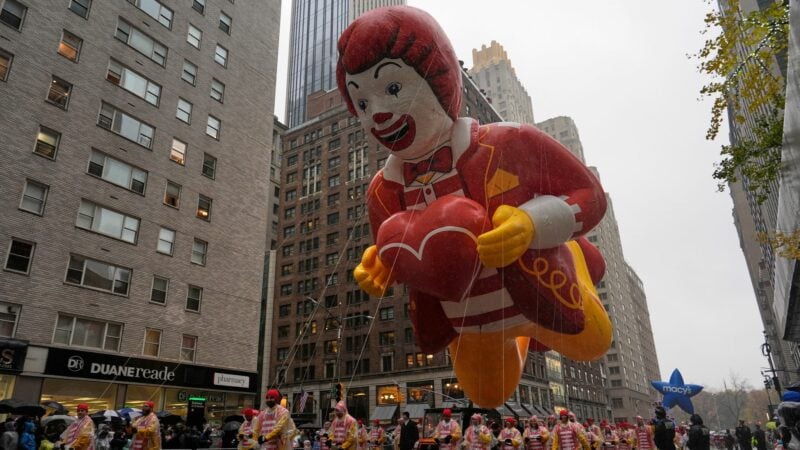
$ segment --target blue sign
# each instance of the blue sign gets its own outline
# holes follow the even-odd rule
[[[690,398],[702,391],[703,386],[691,384],[685,384],[682,375],[677,368],[672,373],[669,382],[661,381],[651,381],[652,386],[663,395],[662,403],[665,409],[669,409],[677,405],[682,409],[689,414],[694,414],[693,405]]]

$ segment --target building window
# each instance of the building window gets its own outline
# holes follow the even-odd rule
[[[89,174],[103,179],[107,181],[140,194],[144,194],[148,175],[148,173],[96,150],[93,149],[91,153],[88,170]]]
[[[193,0],[192,8],[201,14],[204,14],[205,4],[205,0]]]
[[[176,118],[188,124],[191,122],[191,116],[193,104],[181,98],[179,98],[177,103]]]
[[[151,291],[150,302],[165,305],[167,300],[167,295],[169,284],[169,280],[165,278],[157,276],[154,276],[153,279]]]
[[[39,215],[43,214],[44,209],[49,188],[47,185],[28,179],[27,178],[23,191],[23,193],[19,209]]]
[[[202,33],[203,31],[189,23],[187,35],[187,42],[194,47],[198,49],[201,47]]]
[[[151,126],[134,117],[127,114],[107,103],[102,103],[98,121],[98,125],[149,149],[152,149],[152,141],[155,129]]]
[[[613,379],[615,380],[611,380],[611,387],[622,387],[622,380],[618,379]]]
[[[612,375],[619,375],[620,373],[620,367],[618,366],[609,366],[609,374]]]
[[[27,7],[24,6],[16,0],[6,0],[3,4],[2,9],[0,12],[0,21],[13,28],[18,30],[20,29],[27,11]]]
[[[219,28],[225,32],[225,33],[230,34],[231,30],[232,20],[230,16],[223,12],[220,13],[219,22]]]
[[[277,337],[280,339],[284,338],[288,338],[289,334],[289,329],[290,329],[289,325],[283,325],[277,327]]]
[[[224,67],[227,67],[228,57],[228,50],[217,43],[214,59],[216,62]]]
[[[5,269],[9,271],[25,274],[30,273],[30,268],[35,248],[35,244],[31,242],[16,239],[12,239],[5,264]],[[0,322],[2,322],[2,314],[0,314]],[[0,324],[0,328],[2,328],[2,324]]]
[[[119,351],[119,347],[121,339],[123,325],[118,323],[98,321],[60,314],[59,313],[52,343],[73,346],[88,347],[102,349],[112,351]]]
[[[389,320],[393,320],[394,318],[394,308],[392,307],[387,307],[385,308],[381,308],[379,312],[379,316],[381,321]]]
[[[14,337],[15,333],[18,314],[21,306],[13,304],[0,302],[0,336],[5,337]]]
[[[91,0],[70,0],[69,9],[76,14],[85,19],[87,19],[91,5]]]
[[[387,331],[379,333],[379,345],[384,346],[391,346],[395,345],[395,335],[394,331]]]
[[[182,337],[180,355],[180,360],[185,361],[194,362],[195,358],[197,343],[197,337],[189,335],[183,335]]]
[[[212,199],[201,194],[200,193],[198,200],[198,204],[196,213],[196,217],[206,220],[210,220],[210,214],[212,203]]]
[[[120,18],[118,24],[115,37],[128,45],[153,61],[160,65],[165,66],[168,51],[166,46],[162,44],[133,26],[126,21]]]
[[[176,233],[175,231],[167,228],[160,228],[157,245],[157,252],[171,256],[173,252],[174,245]]]
[[[65,30],[62,30],[62,37],[58,47],[58,54],[73,62],[77,62],[79,57],[82,44],[82,39],[71,33]]]
[[[382,370],[385,374],[385,372],[390,372],[394,370],[394,353],[388,353],[386,354],[382,354],[381,358],[382,366]]]
[[[164,26],[169,29],[171,29],[173,15],[173,11],[158,0],[127,0],[131,3]]]
[[[162,331],[156,329],[146,328],[145,331],[143,351],[143,355],[155,357],[159,357],[161,339]]]
[[[172,144],[170,152],[170,160],[171,160],[181,165],[185,165],[185,160],[186,154],[187,144],[175,138],[173,138]]]
[[[185,81],[194,86],[196,83],[197,73],[198,69],[196,65],[187,60],[184,60],[183,65],[181,78]]]
[[[186,305],[186,310],[195,312],[199,312],[203,293],[203,288],[195,286],[189,285],[188,287]]]
[[[208,247],[208,242],[195,238],[193,243],[191,259],[191,262],[198,265],[205,266],[206,262],[206,258]]]
[[[76,222],[77,227],[92,231],[117,239],[134,244],[136,243],[140,221],[139,219],[104,207],[87,200],[81,200]]]
[[[281,348],[278,348],[276,354],[276,359],[279,361],[284,361],[288,358],[289,349],[285,347]]]
[[[13,58],[13,55],[2,50],[0,50],[0,81],[6,81],[8,77],[8,73],[9,73]]]
[[[50,159],[55,159],[61,134],[47,127],[39,126],[39,131],[38,131],[36,144],[34,149],[34,153]]]
[[[616,408],[621,409],[619,408],[624,408],[624,403],[623,398],[611,398],[612,408]]]
[[[202,170],[202,174],[207,177],[213,179],[215,178],[215,175],[217,160],[216,158],[206,153],[204,153],[203,165]]]
[[[75,255],[70,255],[69,265],[67,270],[65,282],[77,285],[96,289],[116,294],[124,295],[128,296],[129,285],[131,277],[131,269],[122,267]]]
[[[117,85],[140,98],[155,106],[158,106],[161,92],[161,86],[129,68],[116,61],[111,59],[109,63],[106,79],[112,83]]]
[[[339,214],[340,213],[337,212],[330,214],[327,217],[327,224],[330,225],[338,224],[339,222]]]
[[[209,115],[207,121],[206,134],[216,139],[219,139],[221,124],[220,120],[213,116]]]
[[[67,109],[69,98],[72,88],[72,84],[56,76],[52,76],[47,98],[48,102],[62,109]]]
[[[212,79],[211,86],[210,97],[222,103],[223,102],[225,86],[223,83],[215,79]]]
[[[178,184],[168,180],[166,186],[166,188],[163,203],[170,206],[177,208],[179,207],[180,196],[182,187]]]

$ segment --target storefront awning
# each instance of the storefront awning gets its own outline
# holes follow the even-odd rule
[[[404,411],[408,412],[411,419],[416,420],[424,418],[425,411],[430,406],[426,403],[421,403],[419,404],[407,404],[407,405]]]
[[[513,417],[515,416],[514,412],[510,409],[505,406],[507,405],[504,404],[495,408],[499,415],[504,418],[509,417]]]
[[[530,413],[520,405],[514,402],[508,402],[504,404],[508,409],[512,410],[515,415],[520,419],[525,418],[530,418]]]
[[[378,405],[374,410],[370,420],[378,420],[382,422],[387,421],[393,421],[397,409],[397,405]]]
[[[540,418],[544,420],[548,416],[554,414],[546,408],[540,405],[533,405],[539,412]]]
[[[442,408],[461,408],[465,407],[467,403],[466,401],[443,400],[439,406]]]

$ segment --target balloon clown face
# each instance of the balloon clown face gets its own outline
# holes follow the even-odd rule
[[[457,377],[466,394],[480,406],[497,407],[510,396],[518,384],[529,348],[538,351],[555,350],[575,360],[599,359],[611,345],[611,324],[594,288],[605,270],[602,255],[583,236],[601,220],[606,206],[603,190],[595,176],[568,150],[533,126],[508,123],[481,125],[471,119],[458,117],[462,99],[462,71],[449,40],[433,18],[417,8],[401,6],[372,9],[350,24],[338,41],[337,85],[351,113],[359,118],[371,141],[390,152],[383,169],[374,177],[368,192],[367,207],[376,244],[367,249],[353,275],[361,288],[372,296],[381,297],[392,282],[404,283],[409,289],[411,317],[421,350],[435,354],[449,345]]]
[[[423,156],[449,139],[453,121],[442,108],[436,96],[426,81],[415,70],[400,59],[383,59],[373,67],[361,73],[347,75],[347,88],[349,96],[353,99],[361,124],[370,134],[376,143],[386,148],[402,159],[414,159]]]
[[[461,71],[454,51],[448,39],[430,16],[412,8],[381,8],[382,13],[372,14],[358,27],[349,27],[339,41],[340,57],[337,68],[337,79],[340,90],[351,112],[359,118],[364,128],[375,141],[400,159],[411,160],[422,157],[450,138],[451,128],[458,115],[461,103]]]

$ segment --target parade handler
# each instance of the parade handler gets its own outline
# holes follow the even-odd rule
[[[77,420],[69,425],[61,435],[59,441],[55,443],[57,449],[59,446],[75,450],[92,450],[93,446],[95,427],[93,422],[88,415],[88,404],[81,403],[77,405]]]
[[[276,389],[270,389],[265,396],[265,408],[259,412],[254,428],[258,436],[257,440],[261,450],[285,450],[292,447],[290,441],[293,436],[295,429],[288,410],[280,404],[281,396],[280,392]]]
[[[155,403],[151,401],[146,401],[142,407],[142,415],[136,418],[132,424],[134,433],[131,445],[131,450],[161,450],[161,438],[159,421],[154,411]]]

